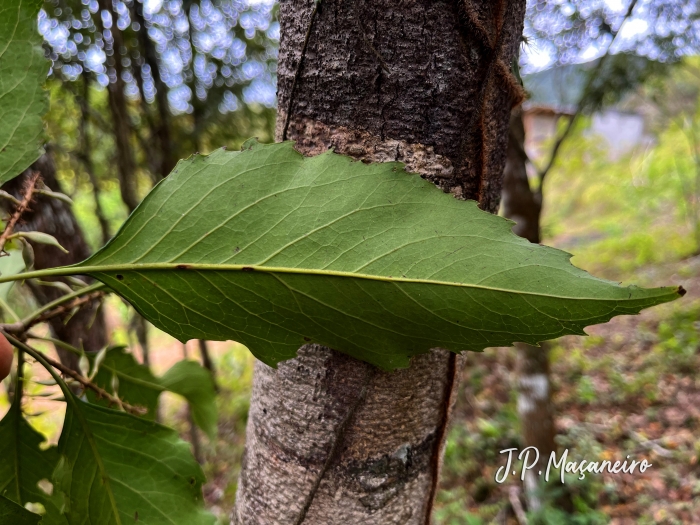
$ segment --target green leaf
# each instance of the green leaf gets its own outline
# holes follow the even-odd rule
[[[150,420],[155,419],[159,394],[164,390],[159,381],[152,373],[149,368],[137,362],[132,355],[123,347],[116,347],[108,350],[94,379],[96,384],[109,392],[119,396],[123,400],[130,404],[145,407],[147,411],[144,417]],[[87,391],[88,398],[91,403],[107,406],[107,401],[99,398],[91,391]],[[112,376],[117,376],[119,386],[118,393],[112,391]]]
[[[40,515],[32,513],[16,503],[0,495],[0,524],[7,525],[35,525],[41,522],[42,518]]]
[[[66,249],[58,242],[56,238],[51,235],[42,232],[34,231],[28,232],[18,232],[14,235],[17,237],[30,240],[36,243],[44,244],[53,246],[65,253],[69,253],[67,249]]]
[[[18,274],[26,267],[22,255],[21,250],[9,250],[7,256],[0,257],[0,275],[5,276]],[[7,301],[9,293],[15,282],[0,283],[0,299]]]
[[[38,485],[39,481],[51,479],[53,470],[58,461],[58,454],[54,446],[41,451],[40,444],[46,440],[24,419],[18,402],[14,402],[0,424],[0,491],[0,495],[22,505],[29,503],[41,503],[46,510],[42,525],[63,525],[67,523],[51,499]],[[0,519],[0,524],[16,522],[11,521],[5,522]]]
[[[190,405],[194,422],[212,439],[216,438],[217,420],[216,394],[211,373],[194,361],[181,361],[172,366],[162,377],[155,377],[148,367],[139,363],[122,346],[108,350],[94,380],[98,386],[118,396],[129,404],[142,406],[148,410],[144,417],[151,420],[155,418],[159,394],[165,390],[183,396]],[[98,398],[91,390],[87,394],[90,402],[106,406],[108,401]],[[117,376],[119,387],[117,392],[112,392],[112,376]]]
[[[36,0],[0,0],[0,185],[15,177],[32,164],[42,153],[43,123],[42,118],[48,108],[48,99],[43,87],[48,73],[49,65],[42,48],[42,37],[38,34],[37,21],[37,14],[43,2]]]
[[[194,361],[184,360],[173,365],[161,378],[161,384],[167,390],[183,396],[189,403],[194,421],[213,441],[216,437],[217,431],[217,420],[216,393],[211,373]]]
[[[235,340],[247,346],[259,359],[271,365],[294,356],[300,345],[315,341],[386,369],[408,366],[410,357],[438,346],[456,351],[511,345],[515,340],[531,344],[569,334],[584,334],[583,327],[679,297],[679,288],[640,289],[598,279],[571,265],[568,253],[530,243],[511,232],[511,221],[480,211],[474,202],[456,200],[419,177],[406,174],[399,163],[365,164],[331,152],[305,159],[289,143],[249,146],[242,152],[219,151],[183,161],[141,203],[111,242],[89,259],[73,267],[46,271],[53,274],[89,273],[123,296],[154,325],[180,339]]]
[[[60,462],[54,474],[55,490],[61,491],[66,501],[66,515],[70,524],[120,525],[135,522],[145,525],[170,525],[175,524],[212,525],[216,518],[203,509],[202,486],[204,479],[201,469],[192,456],[187,443],[179,439],[175,431],[151,421],[113,410],[83,402],[71,395],[67,402],[66,418],[59,443]]]

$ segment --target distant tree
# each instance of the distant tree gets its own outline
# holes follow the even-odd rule
[[[546,177],[555,166],[564,145],[582,116],[589,115],[604,106],[615,103],[650,79],[660,77],[684,55],[700,49],[700,34],[694,24],[700,17],[700,5],[677,0],[631,0],[622,10],[603,0],[597,1],[579,0],[564,3],[536,0],[529,3],[526,15],[524,50],[530,53],[531,61],[524,53],[522,63],[523,71],[533,71],[532,56],[548,56],[550,67],[581,62],[587,54],[598,55],[597,61],[584,74],[583,87],[573,102],[573,109],[555,137],[551,149],[540,162],[530,159],[524,149],[525,135],[521,111],[517,110],[511,117],[508,160],[505,171],[502,204],[503,215],[517,221],[513,231],[533,242],[542,242],[541,221]],[[555,436],[556,432],[547,343],[541,349],[518,343],[518,410],[522,425],[524,446],[536,446],[541,454],[541,461],[545,464],[551,452],[556,451]],[[535,510],[541,503],[536,495],[536,477],[531,477],[525,480],[529,506]]]
[[[46,269],[58,264],[74,264],[83,260],[91,254],[91,250],[77,221],[71,206],[62,200],[41,195],[36,195],[30,211],[26,212],[18,230],[23,231],[38,231],[52,235],[68,252],[49,244],[33,243],[30,251],[32,255],[26,263],[32,264],[34,269]],[[100,302],[94,299],[86,308],[82,308],[69,318],[58,317],[51,320],[49,324],[53,337],[74,347],[82,348],[87,352],[97,352],[107,344],[107,335],[105,322]],[[44,187],[55,192],[63,192],[60,182],[56,178],[56,170],[50,150],[45,154],[20,176],[3,185],[4,190],[20,199],[29,179],[39,172]],[[43,306],[63,296],[70,282],[66,278],[58,277],[48,277],[42,286],[35,281],[28,281],[27,286],[37,303]],[[78,357],[63,349],[59,344],[54,347],[62,362],[74,370],[78,370]],[[9,214],[12,204],[4,201],[3,206]]]
[[[108,89],[108,102],[99,124],[90,111],[92,123],[111,135],[122,197],[128,209],[134,208],[140,198],[138,175],[145,172],[154,182],[165,176],[184,153],[211,149],[210,144],[239,143],[251,133],[267,133],[262,139],[272,139],[270,125],[274,114],[278,24],[274,21],[276,7],[272,1],[250,2],[242,0],[215,2],[178,1],[148,4],[135,0],[127,2],[106,0],[50,0],[39,17],[39,27],[47,42],[47,51],[53,61],[52,78],[67,84],[84,82],[91,86]],[[85,98],[84,90],[70,89],[75,96]]]
[[[80,147],[58,149],[75,152],[68,159],[73,169],[86,178],[93,190],[95,214],[99,222],[103,244],[109,237],[111,229],[101,202],[100,190],[107,180],[116,179],[127,212],[133,211],[140,201],[144,188],[167,176],[179,158],[226,143],[240,143],[251,135],[258,135],[263,140],[271,140],[275,100],[274,90],[278,35],[274,1],[250,2],[243,0],[216,2],[191,0],[146,4],[139,0],[125,2],[108,0],[49,0],[39,17],[39,28],[47,42],[47,52],[53,61],[52,80],[61,84],[80,110],[73,133],[79,137]],[[147,323],[136,314],[130,325],[143,350],[144,361],[148,363]],[[98,168],[94,158],[101,147],[112,161]],[[94,90],[106,90],[106,104],[97,105]],[[203,361],[213,368],[206,344],[201,342]],[[59,171],[63,159],[58,157]]]

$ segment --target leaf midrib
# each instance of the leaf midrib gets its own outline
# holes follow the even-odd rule
[[[176,263],[154,263],[132,264],[119,264],[75,266],[64,267],[40,272],[44,275],[56,275],[75,274],[77,269],[82,273],[88,274],[123,271],[176,271],[180,272],[195,271],[232,271],[304,275],[337,277],[395,283],[424,284],[475,289],[521,295],[560,299],[583,301],[616,301],[627,300],[623,298],[616,298],[602,299],[598,297],[567,296],[486,286],[483,285],[426,279],[386,276],[339,271],[315,269],[264,266],[245,264],[236,265],[228,264]],[[657,288],[658,295],[667,295],[674,287]],[[634,299],[647,299],[652,295]]]
[[[159,392],[159,393],[165,390],[163,386],[157,383],[152,382],[129,375],[107,364],[106,366],[104,363],[100,365],[100,368],[110,372],[115,375],[121,380],[131,383],[135,385],[142,386]]]
[[[72,406],[81,427],[83,431],[83,435],[86,440],[95,460],[97,470],[101,475],[104,486],[110,503],[111,513],[115,518],[117,525],[122,525],[122,521],[113,491],[110,485],[111,478],[106,469],[97,445],[94,434],[93,435],[86,417],[79,404],[83,402],[76,399],[70,391],[65,390],[64,393],[68,401]],[[90,486],[90,490],[92,490],[93,483],[91,481]]]

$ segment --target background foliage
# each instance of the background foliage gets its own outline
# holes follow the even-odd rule
[[[642,523],[689,523],[700,520],[700,479],[697,473],[700,387],[695,379],[700,341],[698,319],[700,224],[699,81],[695,35],[697,15],[690,2],[638,1],[633,15],[655,30],[634,32],[620,43],[610,74],[617,83],[596,85],[596,98],[586,111],[620,102],[620,86],[632,91],[635,105],[644,109],[652,141],[617,159],[611,159],[600,139],[590,134],[591,119],[580,118],[545,183],[544,233],[548,243],[574,253],[574,263],[607,278],[643,284],[680,283],[690,292],[684,301],[593,329],[590,339],[574,336],[556,340],[553,357],[560,444],[579,457],[613,458],[631,454],[650,458],[655,465],[644,478],[604,477],[566,484],[576,504],[573,517],[558,512],[553,501],[529,518],[536,523],[604,523],[627,520]],[[273,134],[275,62],[279,31],[273,2],[220,1],[122,2],[57,0],[45,3],[37,23],[53,63],[48,82],[47,144],[61,189],[74,201],[72,209],[92,250],[97,250],[119,227],[130,211],[129,186],[138,200],[171,168],[176,159],[226,146],[236,150],[251,135],[270,143]],[[148,426],[182,461],[182,473],[204,488],[205,506],[225,524],[233,501],[241,457],[253,359],[239,343],[209,343],[207,355],[195,341],[185,346],[150,326],[143,332],[131,307],[113,296],[102,307],[113,343],[127,346],[107,350],[93,380],[104,390],[150,409],[142,420],[128,415],[132,431]],[[510,349],[490,349],[483,355],[470,355],[448,445],[437,522],[443,524],[486,523],[496,518],[513,520],[508,489],[492,481],[501,460],[495,451],[519,444]],[[530,2],[524,71],[601,56],[628,7],[627,3],[583,1],[577,2]],[[65,395],[36,363],[26,367],[20,431],[39,461],[59,465],[58,451],[69,459],[85,452],[60,439]],[[35,310],[38,301],[26,286],[3,287],[4,298],[21,318]],[[31,478],[25,483],[48,512],[62,489]],[[3,381],[0,411],[12,416],[15,377]],[[85,421],[97,428],[102,417],[127,417],[91,407]],[[644,57],[643,66],[631,77],[628,59],[620,50]],[[186,441],[202,464],[205,480],[177,435]],[[57,352],[49,340],[32,342],[53,357]],[[191,505],[192,523],[212,521]],[[72,463],[64,461],[59,472],[68,481]],[[46,325],[35,328],[39,337],[51,337]],[[175,433],[155,424],[153,418],[175,429]],[[197,492],[175,486],[195,500]],[[6,500],[0,498],[0,517],[6,510]],[[73,406],[69,421],[81,414]],[[86,364],[90,375],[95,357]]]

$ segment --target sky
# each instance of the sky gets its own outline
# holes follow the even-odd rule
[[[183,11],[183,0],[144,0],[143,15],[149,27],[148,32],[161,58],[160,75],[169,89],[168,98],[171,111],[176,114],[193,112],[193,96],[205,101],[211,87],[225,88],[218,109],[223,113],[238,109],[241,103],[275,107],[276,65],[279,25],[273,18],[274,0],[202,0],[192,5],[189,15]],[[51,15],[42,9],[38,21],[39,30],[54,51],[55,66],[61,68],[60,74],[67,80],[76,80],[84,69],[94,74],[98,84],[105,88],[116,73],[106,66],[112,43],[111,31],[115,24],[123,31],[130,26],[139,27],[131,18],[128,6],[121,0],[113,1],[117,21],[107,10],[98,13],[105,31],[102,35],[96,29],[93,18],[99,10],[97,0],[81,0],[83,7],[80,13],[65,13],[57,7]],[[151,103],[155,96],[155,88],[150,68],[144,64],[141,68],[145,97]],[[140,96],[136,82],[128,66],[124,76],[127,95],[133,98]],[[264,43],[264,50],[250,51],[253,40]],[[130,67],[138,67],[127,58]],[[188,77],[194,73],[194,82]]]
[[[566,62],[586,62],[600,57],[609,49],[614,54],[624,51],[631,51],[655,60],[667,59],[654,43],[656,38],[671,35],[700,35],[700,25],[689,21],[692,14],[697,12],[698,4],[697,0],[639,0],[634,7],[632,16],[625,20],[625,15],[632,0],[547,0],[546,9],[539,14],[534,8],[535,4],[532,0],[528,0],[530,8],[524,33],[528,42],[522,46],[521,65],[524,74],[546,69],[556,64],[562,50],[555,47],[556,33],[564,28],[563,16],[570,16],[578,9],[580,15],[588,18],[590,34],[585,45],[572,56],[566,56]],[[609,33],[601,32],[599,38],[596,34],[600,28],[593,21],[598,21],[597,17],[589,15],[597,10],[605,12],[605,19],[614,32],[620,31],[610,48],[612,37]],[[667,21],[652,14],[653,9],[665,4],[677,17],[682,9],[681,22],[671,20]],[[548,33],[551,37],[539,40],[531,27],[535,24],[540,32]],[[677,51],[681,54],[697,53],[697,49],[683,48],[682,43]],[[558,9],[561,16],[555,17],[548,15],[554,9]]]
[[[272,107],[276,106],[276,59],[280,33],[279,24],[274,18],[275,0],[202,0],[192,4],[189,14],[184,12],[182,0],[144,0],[144,17],[149,27],[148,33],[161,57],[161,77],[169,89],[168,98],[171,110],[176,114],[193,112],[193,99],[205,100],[213,87],[224,89],[218,109],[223,113],[235,111],[244,103]],[[80,13],[67,13],[56,7],[52,13],[42,10],[39,15],[39,30],[53,50],[56,72],[68,80],[76,80],[84,69],[93,73],[99,85],[106,87],[114,78],[114,70],[107,67],[108,57],[111,53],[111,31],[114,25],[123,30],[137,24],[131,20],[129,7],[121,0],[113,0],[117,21],[106,10],[98,14],[106,30],[103,36],[97,31],[94,22],[99,10],[97,0],[79,0],[83,3]],[[653,0],[639,0],[633,15],[620,26],[631,0],[548,0],[547,7],[556,6],[564,16],[575,11],[574,1],[583,15],[594,9],[603,9],[613,30],[620,30],[610,50],[614,53],[635,48],[653,59],[655,50],[641,44],[647,41],[650,34],[664,31],[664,27],[650,27],[647,5]],[[541,70],[556,64],[559,51],[552,42],[561,26],[545,18],[539,22],[545,31],[552,30],[552,39],[537,40],[526,24],[525,36],[529,38],[521,53],[521,67],[524,74]],[[583,48],[567,59],[573,62],[585,62],[600,57],[609,49],[612,36],[603,32],[600,37],[592,36]],[[144,82],[145,99],[150,103],[156,95],[151,70],[142,64],[140,72]],[[128,66],[124,77],[128,97],[140,97],[137,84]]]

